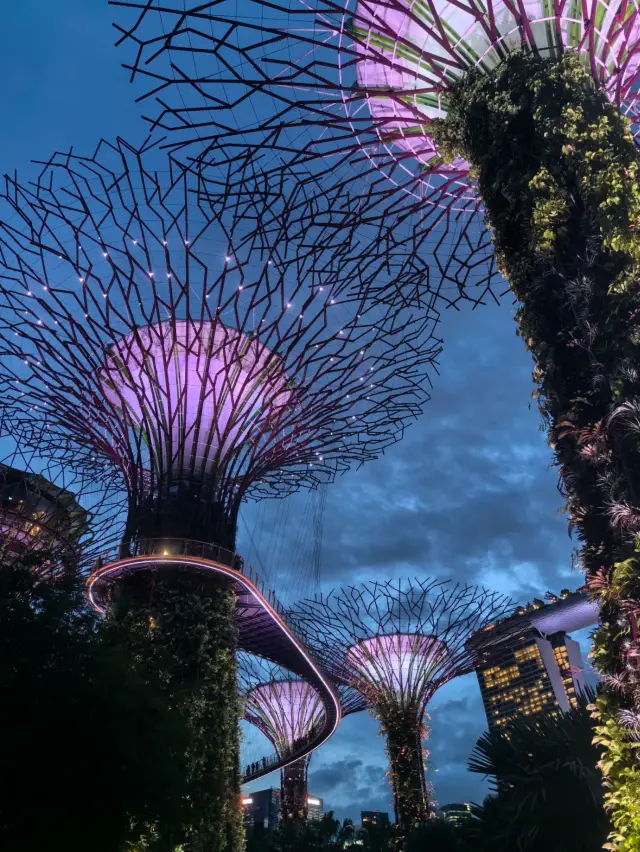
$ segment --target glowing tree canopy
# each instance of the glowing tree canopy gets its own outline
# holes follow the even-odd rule
[[[269,740],[279,756],[286,758],[306,741],[310,741],[321,722],[324,710],[318,694],[312,685],[298,678],[287,670],[265,659],[241,652],[238,659],[238,679],[245,706],[245,719],[257,727]],[[280,818],[284,820],[306,819],[308,810],[308,768],[311,757],[311,751],[303,757],[291,760],[281,770],[281,801]],[[338,688],[343,716],[364,709],[366,703],[356,691],[341,684]],[[248,765],[246,775],[251,775],[252,765]]]
[[[425,715],[427,704],[438,689],[453,678],[472,671],[476,654],[469,639],[475,633],[509,612],[512,605],[507,597],[477,587],[430,579],[406,581],[371,582],[303,601],[293,608],[291,615],[326,668],[337,681],[359,692],[379,719],[386,738],[397,823],[404,834],[428,818],[429,810],[422,741],[426,736]]]
[[[94,562],[98,553],[117,542],[117,532],[114,528],[114,519],[125,511],[123,497],[103,483],[96,483],[93,477],[76,473],[55,459],[44,460],[38,457],[37,450],[26,450],[15,444],[1,424],[0,433],[4,454],[0,462],[0,561],[4,565],[18,564],[29,567],[42,578],[56,577],[63,572],[85,572]]]
[[[307,734],[317,720],[322,708],[317,692],[309,684],[299,680],[279,680],[259,685],[250,690],[247,696],[248,711],[257,718],[262,720],[262,725],[276,748],[283,751],[292,747],[294,742]]]
[[[138,534],[197,538],[233,549],[238,508],[244,497],[281,496],[328,480],[351,465],[376,457],[420,411],[428,396],[425,385],[440,345],[432,336],[438,318],[396,307],[374,306],[346,297],[340,283],[345,269],[334,242],[323,255],[318,249],[288,251],[286,215],[280,218],[279,231],[242,233],[251,212],[245,208],[220,216],[198,176],[181,169],[158,173],[156,159],[167,162],[154,150],[141,155],[122,144],[100,146],[94,157],[54,155],[34,185],[7,184],[1,233],[4,352],[2,374],[8,405],[15,404],[15,419],[44,434],[51,447],[71,446],[68,462],[85,465],[110,463],[122,471],[131,501],[126,539]]]
[[[3,559],[35,551],[59,556],[62,562],[66,553],[68,559],[77,549],[80,538],[86,530],[88,513],[77,503],[73,494],[54,485],[43,477],[0,464],[0,545]]]
[[[281,496],[331,480],[335,474],[375,457],[416,417],[428,395],[425,384],[440,345],[432,335],[438,318],[395,306],[372,305],[350,296],[341,280],[352,281],[343,257],[351,248],[329,231],[326,247],[309,246],[283,201],[278,219],[263,227],[258,213],[274,199],[272,186],[234,196],[220,171],[213,180],[171,164],[154,148],[136,152],[120,140],[113,145],[102,142],[92,157],[55,154],[32,185],[8,179],[0,211],[1,385],[14,428],[33,435],[40,449],[105,480],[117,469],[128,494],[128,515],[119,559],[100,568],[91,579],[91,593],[132,636],[151,631],[163,680],[197,730],[205,732],[193,777],[204,770],[212,782],[191,792],[200,803],[191,841],[226,851],[241,847],[235,653],[238,642],[236,602],[241,600],[253,644],[262,636],[255,624],[260,613],[305,668],[314,671],[338,722],[339,703],[274,610],[244,586],[234,594],[218,562],[243,567],[233,554],[202,559],[203,541],[233,552],[239,506],[246,497]]]
[[[469,200],[475,209],[474,192],[465,179],[470,166],[461,156],[445,164],[429,129],[433,120],[446,116],[449,90],[473,68],[488,74],[515,53],[524,52],[553,60],[569,50],[580,55],[598,87],[626,114],[635,119],[640,55],[640,16],[635,2],[544,3],[539,0],[494,3],[486,7],[446,0],[431,5],[421,0],[268,0],[249,0],[240,8],[235,0],[213,0],[203,3],[168,0],[161,7],[135,0],[118,0],[116,28],[122,33],[117,43],[136,48],[125,67],[146,83],[141,100],[157,99],[159,107],[149,120],[169,136],[171,146],[203,149],[224,136],[227,145],[236,137],[291,154],[296,162],[319,156],[340,160],[360,147],[369,165],[381,170],[396,184],[434,204],[441,192]],[[251,96],[252,110],[238,122],[233,116]],[[349,160],[349,170],[362,159]]]
[[[239,676],[245,701],[245,718],[262,731],[272,744],[277,754],[285,757],[310,736],[323,715],[323,707],[317,692],[311,685],[263,659],[242,654],[239,664]],[[290,762],[281,771],[280,818],[284,820],[306,820],[308,808],[308,793],[307,778],[311,753]]]

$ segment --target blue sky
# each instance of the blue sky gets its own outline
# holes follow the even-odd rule
[[[507,297],[501,305],[445,314],[442,330],[445,343],[440,376],[424,414],[380,460],[347,475],[328,488],[321,559],[321,583],[324,589],[364,579],[431,574],[482,583],[525,601],[546,591],[581,585],[581,577],[571,570],[571,545],[548,449],[533,400],[530,358],[515,333],[514,308]],[[91,151],[101,136],[141,139],[145,127],[113,43],[112,14],[105,0],[25,0],[1,7],[0,104],[4,120],[0,143],[2,173],[28,168],[28,162],[73,145],[77,152]],[[342,817],[358,819],[360,808],[391,808],[384,753],[374,722],[362,714],[347,720],[333,739],[312,758],[309,787]],[[475,678],[471,675],[445,687],[431,704],[433,780],[438,801],[482,798],[485,788],[480,779],[465,772],[467,756],[486,725]],[[291,568],[310,559],[311,521],[318,498],[301,495],[285,503],[247,507],[241,520],[239,549],[268,574],[281,597],[314,589],[313,583],[291,584]],[[277,784],[276,777],[258,785]]]

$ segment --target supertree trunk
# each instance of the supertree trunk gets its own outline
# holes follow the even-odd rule
[[[572,53],[551,61],[516,53],[491,73],[469,73],[453,90],[447,118],[437,124],[436,139],[447,156],[460,152],[471,164],[493,233],[498,261],[521,305],[518,316],[519,332],[534,357],[538,399],[561,474],[571,524],[584,543],[582,556],[591,589],[602,599],[602,618],[595,642],[595,660],[610,688],[596,701],[600,741],[608,753],[602,762],[615,829],[611,848],[635,850],[640,827],[640,771],[634,747],[640,731],[640,698],[636,661],[640,652],[635,625],[640,598],[640,562],[636,557],[640,527],[640,327],[640,246],[636,232],[640,222],[640,160],[627,122],[596,88],[587,70]]]
[[[176,567],[173,571],[151,576],[146,572],[133,572],[116,585],[110,610],[114,626],[140,665],[150,667],[186,717],[197,745],[186,754],[187,768],[186,807],[190,813],[186,822],[189,827],[183,841],[193,852],[239,852],[244,848],[240,794],[239,751],[239,703],[236,686],[237,629],[234,617],[235,598],[225,582],[204,578]],[[140,649],[152,647],[152,656],[145,656]],[[146,641],[141,645],[136,638],[143,635]]]
[[[308,813],[308,767],[311,756],[305,756],[286,766],[281,773],[281,801],[280,818],[284,821],[306,821]]]
[[[401,719],[396,715],[390,715],[388,719],[382,718],[382,729],[386,737],[386,748],[389,761],[396,823],[400,836],[406,836],[417,827],[427,821],[429,813],[424,761],[422,746],[422,726],[414,719]]]

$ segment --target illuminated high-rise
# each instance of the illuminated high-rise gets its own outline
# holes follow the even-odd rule
[[[584,689],[583,664],[579,645],[563,631],[547,636],[528,624],[523,631],[514,634],[507,631],[503,640],[493,644],[481,653],[477,673],[488,723],[490,729],[501,729],[514,719],[545,714],[559,714],[576,705],[577,693]]]

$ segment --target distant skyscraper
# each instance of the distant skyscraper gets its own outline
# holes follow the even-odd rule
[[[445,822],[460,826],[462,824],[471,818],[471,809],[469,803],[452,803],[441,806],[439,809],[440,815]]]
[[[281,791],[277,788],[267,788],[267,789],[246,794],[242,798],[245,826],[262,825],[267,831],[277,827],[280,819],[281,803]],[[309,794],[307,798],[308,814],[307,820],[320,820],[324,816],[323,799]]]
[[[280,790],[276,788],[269,788],[247,794],[242,797],[242,802],[245,826],[262,825],[266,830],[271,830],[277,827],[280,808]]]
[[[316,820],[320,820],[324,817],[323,799],[309,794],[307,798],[308,814],[307,818],[309,821]]]
[[[562,631],[546,637],[535,628],[527,626],[522,632],[506,633],[502,641],[496,642],[480,654],[477,673],[488,723],[490,729],[501,729],[514,719],[545,714],[556,714],[566,711],[577,703],[577,693],[584,689],[583,665],[579,645]]]

